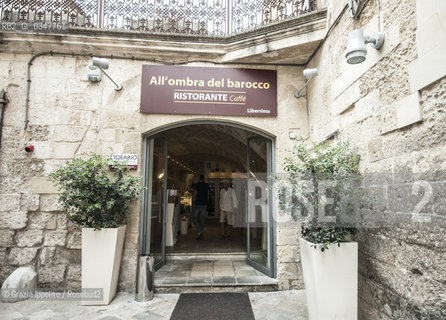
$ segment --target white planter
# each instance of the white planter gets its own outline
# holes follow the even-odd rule
[[[114,298],[116,291],[125,234],[126,226],[124,225],[117,228],[108,228],[95,231],[93,228],[82,228],[82,288],[103,288],[103,301],[82,300],[82,305],[107,305]]]
[[[309,320],[357,320],[357,297],[358,279],[357,275],[358,265],[358,246],[356,242],[351,242],[341,243],[339,248],[337,244],[329,246],[329,250],[321,251],[318,246],[315,248],[311,247],[312,243],[300,238],[300,248],[307,302]]]

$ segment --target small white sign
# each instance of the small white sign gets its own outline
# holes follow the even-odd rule
[[[109,158],[120,163],[124,165],[128,168],[133,169],[137,169],[138,161],[138,154],[112,154]],[[111,168],[113,165],[114,164],[110,164]]]

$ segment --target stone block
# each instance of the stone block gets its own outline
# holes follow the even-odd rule
[[[439,181],[446,181],[446,147],[442,147],[440,148],[430,149],[429,152],[422,152],[414,154],[414,180]]]
[[[16,247],[12,248],[8,256],[8,263],[12,265],[24,265],[29,263],[33,261],[35,258],[37,254],[38,248],[21,248]]]
[[[373,162],[377,161],[382,160],[384,156],[383,151],[383,143],[382,138],[378,138],[376,139],[370,140],[368,144],[368,158],[369,162]]]
[[[434,209],[434,213],[441,216],[446,217],[446,181],[441,182],[431,183],[432,191],[432,201]]]
[[[67,221],[68,221],[67,217],[65,213],[61,213],[56,215],[57,227],[59,230],[63,230],[67,229]]]
[[[45,224],[45,229],[50,230],[55,230],[57,227],[57,216],[50,216],[46,223]]]
[[[50,127],[47,125],[30,124],[29,126],[28,124],[28,132],[33,141],[48,141],[50,136]]]
[[[289,290],[290,288],[290,281],[288,280],[278,280],[278,290],[280,291]]]
[[[85,133],[87,129],[87,127],[81,126],[75,126],[59,125],[55,127],[55,128],[52,140],[56,142],[78,142],[82,140]]]
[[[56,265],[54,266],[44,266],[38,269],[38,281],[39,283],[43,283],[58,284],[63,282],[64,280],[65,275],[66,265]]]
[[[58,201],[59,196],[55,194],[42,194],[40,198],[40,209],[41,211],[50,212],[58,212],[63,211],[63,207]]]
[[[29,228],[36,229],[46,229],[48,226],[51,230],[51,228],[56,225],[56,215],[52,213],[46,212],[38,212],[34,213],[30,213],[29,216]]]
[[[0,188],[0,194],[2,194],[2,197],[7,194],[18,194],[23,193],[30,189],[31,184],[30,180],[19,176],[10,176],[6,177],[2,177],[1,179]]]
[[[28,229],[30,230],[18,231],[17,230],[16,239],[16,245],[19,247],[31,247],[39,245],[41,245],[43,240],[43,231],[38,229]]]
[[[138,248],[138,241],[139,233],[133,232],[126,232],[125,240],[124,244],[124,248],[128,249],[132,249]]]
[[[0,161],[0,176],[7,176],[12,174],[13,172],[14,164],[11,162],[2,161],[1,163]]]
[[[67,231],[65,230],[56,230],[52,231],[49,230],[44,232],[44,246],[65,246],[66,240]]]
[[[278,280],[286,280],[284,279],[292,280],[297,279],[299,275],[299,268],[297,263],[283,263],[279,261],[278,264]]]
[[[47,176],[57,170],[63,166],[64,166],[67,161],[65,160],[48,160],[44,162],[44,175]],[[57,186],[45,186],[47,185],[43,186],[49,189],[50,188],[54,188],[49,190],[54,190],[56,191],[42,192],[34,192],[37,193],[58,193]],[[48,181],[49,180],[45,176],[46,180],[51,184],[53,183]],[[43,177],[39,177],[41,179],[45,177]],[[42,183],[46,183],[43,180]],[[39,182],[41,181],[36,181]],[[36,185],[37,187],[37,182]]]
[[[363,175],[363,182],[366,187],[373,185],[376,186],[388,185],[393,183],[393,163],[392,159],[384,159],[379,161],[368,163],[364,168],[362,173]]]
[[[54,247],[44,247],[41,251],[39,256],[40,264],[43,265],[54,264],[55,262],[55,256],[56,248]]]
[[[3,266],[6,265],[7,261],[6,256],[7,258],[7,248],[3,247],[0,247],[0,266]],[[0,284],[2,281],[0,276],[0,278]],[[0,268],[1,270],[1,267]]]
[[[70,281],[66,281],[66,283],[65,287],[71,289],[81,289],[81,281],[76,281],[68,280]]]
[[[47,177],[32,177],[31,180],[31,192],[34,194],[54,194],[58,193],[58,188],[50,181],[49,181]]]
[[[281,229],[277,229],[277,244],[278,246],[287,245],[297,245],[298,241],[297,229],[293,228],[279,228]]]
[[[412,184],[400,184],[396,185],[388,185],[388,209],[393,213],[397,212],[402,213],[409,213],[413,207],[410,204],[411,200],[413,197],[411,194],[412,188]]]
[[[37,194],[23,194],[21,195],[20,204],[20,210],[25,211],[35,211],[39,210],[40,198],[41,197]]]
[[[394,103],[393,107],[396,108],[397,114],[397,128],[402,128],[415,123],[419,122],[423,120],[423,113],[422,108],[419,102],[419,94],[420,93],[416,92]]]
[[[82,232],[80,231],[75,231],[68,236],[67,244],[67,248],[72,249],[81,249],[82,243]]]
[[[52,144],[52,150],[53,158],[56,159],[65,159],[69,160],[74,158],[76,151],[81,143],[77,142],[73,143],[69,142],[57,142]]]
[[[359,100],[360,98],[360,90],[359,83],[354,84],[348,88],[333,101],[330,106],[332,110],[333,110],[335,114],[340,114],[345,112],[354,106],[355,102]]]
[[[354,111],[355,115],[355,119],[356,121],[360,121],[374,114],[379,110],[380,102],[379,90],[377,88],[356,102],[355,105]]]
[[[57,247],[56,252],[56,259],[57,263],[64,264],[81,264],[81,250],[75,249],[69,249],[61,247]]]
[[[56,117],[56,123],[59,124],[66,124],[76,126],[87,126],[92,124],[91,115],[93,114],[89,111],[74,111],[74,110],[70,108],[71,109],[64,109],[59,112]]]
[[[31,141],[34,146],[34,150],[32,153],[32,157],[35,159],[48,159],[52,158],[52,152],[51,143],[47,141]]]
[[[414,161],[411,156],[404,156],[402,157],[394,158],[393,161],[393,179],[394,183],[413,183],[414,181]]]
[[[26,227],[28,220],[27,212],[23,211],[15,212],[8,211],[10,212],[0,212],[0,224],[3,228],[16,229],[21,229],[25,227]]]
[[[426,87],[432,83],[440,79],[446,75],[446,66],[444,63],[444,52],[446,52],[446,41],[445,41],[422,56],[410,64],[408,66],[410,89],[411,92],[414,93]],[[432,38],[436,38],[433,35]]]
[[[81,281],[81,265],[69,265],[67,271],[67,280]]]
[[[13,245],[14,243],[13,239],[15,232],[16,231],[5,229],[0,229],[0,247],[3,248],[9,247]]]
[[[43,160],[31,159],[31,163],[30,161],[19,161],[14,164],[14,175],[21,176],[23,176],[25,179],[29,179],[30,176],[41,175],[43,172],[44,165],[44,161]]]
[[[292,280],[290,285],[290,289],[295,290],[303,290],[305,287],[304,282],[302,276],[299,277],[301,278],[294,280]]]
[[[278,261],[285,262],[300,262],[300,254],[297,245],[287,245],[283,246],[277,246],[277,257]]]
[[[19,211],[20,209],[20,194],[1,194],[0,197],[0,211]]]

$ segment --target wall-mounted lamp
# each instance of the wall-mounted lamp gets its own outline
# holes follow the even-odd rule
[[[316,68],[312,68],[314,69],[304,69],[303,72],[304,78],[307,80],[303,87],[294,93],[295,98],[299,98],[302,96],[302,92],[307,86],[310,81],[318,74],[318,69]]]
[[[385,36],[383,32],[377,32],[372,35],[374,36],[366,36],[364,37],[362,29],[356,29],[350,32],[349,31],[347,49],[345,55],[348,64],[357,64],[362,63],[365,59],[367,52],[366,44],[371,44],[371,47],[377,50],[381,48],[385,40]]]
[[[114,83],[116,87],[115,89],[116,91],[120,91],[122,89],[122,85],[118,85],[104,70],[108,69],[109,65],[109,61],[105,58],[101,58],[93,57],[92,64],[93,65],[88,66],[88,79],[93,82],[96,82],[101,81],[101,73],[97,72],[97,68],[98,69],[103,73]]]

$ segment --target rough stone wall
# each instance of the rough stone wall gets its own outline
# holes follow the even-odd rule
[[[28,54],[0,53],[0,87],[7,91],[9,102],[5,111],[0,159],[0,283],[18,266],[31,265],[36,266],[39,287],[79,287],[81,272],[81,231],[75,228],[66,218],[57,202],[57,191],[47,179],[49,174],[74,157],[86,156],[93,151],[107,156],[110,152],[109,146],[117,153],[138,153],[142,161],[142,135],[159,127],[176,122],[200,119],[227,121],[244,124],[275,135],[276,149],[276,163],[281,163],[290,142],[288,137],[289,129],[306,130],[306,119],[298,115],[305,113],[305,101],[295,101],[293,93],[303,82],[301,74],[302,68],[278,67],[279,114],[277,118],[194,116],[174,115],[144,115],[139,113],[142,61],[112,60],[108,74],[125,88],[119,92],[115,91],[111,82],[104,77],[100,83],[91,83],[85,79],[86,69],[90,61],[90,57],[47,55],[36,58],[31,68],[31,83],[28,128],[24,130],[24,114],[26,83],[26,67],[32,56]],[[297,233],[294,227],[279,227],[277,238],[278,276],[281,289],[302,288],[297,245]],[[131,291],[135,289],[139,225],[139,203],[135,202],[127,227],[118,290]],[[34,153],[26,153],[23,147],[29,144],[35,145]],[[86,48],[79,47],[80,52]],[[134,174],[141,174],[139,170]]]
[[[103,91],[107,90],[109,83],[93,84],[83,79],[90,58],[78,57],[43,56],[34,60],[31,70],[31,85],[28,129],[24,130],[25,84],[26,66],[32,55],[1,54],[0,86],[6,90],[9,102],[5,111],[0,159],[0,250],[1,256],[0,283],[18,266],[32,264],[37,270],[39,287],[80,287],[81,267],[81,231],[68,221],[57,201],[57,190],[47,179],[48,175],[70,159],[96,152],[106,155],[110,153],[107,147],[112,147],[115,153],[140,153],[141,137],[138,127],[139,105],[126,106],[119,118],[108,107],[114,105],[108,101],[102,101]],[[127,228],[119,286],[120,290],[132,290],[135,282],[139,211],[136,201]],[[26,153],[23,146],[34,144],[34,152]]]
[[[428,54],[432,55],[445,46],[446,31],[441,22],[435,23],[434,15],[445,16],[445,6],[435,2],[383,0],[381,4],[381,25],[386,34],[386,42],[380,52],[369,47],[366,61],[357,65],[347,65],[344,56],[349,31],[359,28],[364,29],[367,35],[377,31],[375,0],[368,2],[359,20],[354,20],[345,13],[309,66],[319,68],[319,76],[314,79],[309,88],[311,135],[310,141],[323,141],[333,133],[336,141],[350,141],[358,148],[361,155],[361,169],[365,176],[364,184],[371,189],[376,200],[369,213],[378,220],[374,227],[362,228],[357,238],[359,245],[359,318],[364,320],[379,319],[444,319],[446,315],[445,265],[446,249],[444,243],[446,206],[444,201],[446,186],[446,73],[429,70],[446,69],[434,59],[424,59]],[[333,12],[331,23],[342,9],[341,5],[332,2]],[[421,15],[430,16],[424,12],[429,8],[433,11],[431,19],[420,19]],[[426,71],[416,73],[418,65],[422,60]],[[423,51],[429,41],[438,41],[429,48]],[[417,208],[424,196],[428,201]],[[425,29],[438,31],[428,35]],[[427,26],[422,24],[423,20],[430,21]]]

